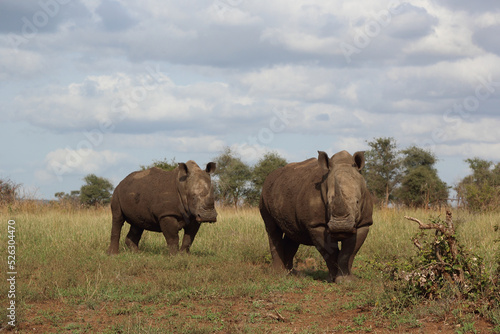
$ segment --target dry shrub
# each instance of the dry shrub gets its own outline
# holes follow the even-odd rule
[[[486,287],[491,286],[491,280],[485,272],[483,261],[481,257],[467,250],[458,242],[451,212],[447,210],[445,222],[437,218],[426,224],[415,218],[406,216],[405,218],[417,222],[421,230],[431,229],[436,231],[433,238],[428,238],[421,242],[420,240],[425,236],[423,232],[413,238],[413,243],[418,249],[418,254],[410,261],[410,265],[403,270],[397,270],[395,278],[406,283],[403,288],[413,295],[429,298],[438,298],[446,295],[461,299],[476,299],[488,292]]]
[[[10,205],[14,203],[17,199],[18,197],[18,193],[21,185],[16,183],[9,179],[0,179],[0,205],[4,206],[5,205]]]

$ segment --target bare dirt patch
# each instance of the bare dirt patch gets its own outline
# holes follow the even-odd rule
[[[64,331],[76,333],[125,333],[129,332],[154,333],[168,332],[227,333],[252,332],[287,333],[342,333],[346,332],[365,333],[455,333],[461,329],[457,326],[451,313],[440,319],[430,316],[425,316],[412,322],[401,322],[393,321],[374,315],[371,307],[355,307],[351,296],[336,288],[332,291],[323,284],[311,287],[295,292],[271,293],[266,297],[226,297],[205,299],[183,300],[173,306],[160,303],[114,302],[103,302],[91,305],[85,304],[76,305],[58,300],[54,300],[28,304],[23,314],[23,319],[14,332],[52,333]],[[473,320],[475,333],[490,333],[493,329],[493,325],[476,316]]]

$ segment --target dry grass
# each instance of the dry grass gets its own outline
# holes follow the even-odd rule
[[[326,267],[315,248],[301,246],[296,257],[297,265],[307,269],[304,277],[278,276],[271,272],[267,237],[258,209],[219,209],[219,222],[202,226],[191,249],[192,254],[174,257],[169,256],[164,238],[160,233],[145,232],[139,246],[141,251],[138,255],[128,251],[123,242],[128,226],[124,228],[119,256],[108,257],[105,253],[109,243],[111,216],[108,208],[78,210],[71,208],[53,208],[31,204],[27,207],[4,208],[0,211],[1,229],[5,231],[8,219],[16,220],[16,238],[17,244],[19,321],[34,325],[45,322],[49,315],[33,309],[32,305],[48,302],[66,310],[96,310],[106,306],[106,316],[110,318],[111,324],[102,326],[111,332],[124,332],[124,327],[115,321],[123,314],[139,316],[142,322],[158,316],[157,311],[167,305],[197,310],[201,305],[215,305],[222,300],[226,304],[237,298],[263,300],[274,294],[312,289],[317,290],[333,289],[340,293],[339,288],[320,281],[326,276]],[[405,214],[423,220],[440,215],[444,218],[444,212],[426,212],[419,210],[376,210],[374,216],[375,223],[354,264],[355,273],[380,293],[383,285],[378,274],[366,263],[410,256],[416,251],[410,239],[417,231],[417,226],[404,219]],[[495,256],[496,249],[494,226],[499,220],[500,214],[490,213],[475,215],[464,212],[454,212],[454,219],[459,223],[458,234],[463,244],[483,256],[490,274],[496,269]],[[201,330],[194,318],[184,324],[182,316],[174,314],[159,325],[150,325],[150,332],[177,329],[188,332]],[[203,326],[209,324],[207,332],[228,330],[228,325],[210,318],[222,318],[223,314],[204,315]],[[249,328],[266,328],[268,319],[248,313],[243,324]],[[366,299],[367,290],[359,290],[360,302],[375,305],[381,297],[372,295]],[[68,325],[54,316],[50,323],[52,330],[62,330]],[[0,305],[6,305],[7,288],[2,284],[0,292]],[[6,248],[2,247],[1,255],[2,263],[6,263]],[[79,325],[74,332],[86,332],[84,325]],[[128,332],[135,332],[136,323],[131,323]],[[2,324],[5,320],[5,310],[0,315]],[[299,317],[301,310],[289,311]],[[150,313],[145,312],[143,307],[151,307]],[[91,327],[88,332],[94,331],[97,327]]]

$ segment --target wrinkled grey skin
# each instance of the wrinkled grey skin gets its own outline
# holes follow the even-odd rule
[[[125,241],[126,245],[134,251],[138,251],[138,244],[144,230],[162,232],[165,238],[171,254],[176,254],[179,250],[179,231],[184,228],[184,236],[180,251],[188,252],[202,222],[216,222],[217,214],[214,204],[214,195],[210,176],[215,170],[216,164],[212,162],[208,163],[205,170],[201,170],[193,160],[186,163],[179,163],[178,167],[172,171],[165,171],[155,167],[147,170],[134,172],[129,175],[116,187],[111,200],[112,221],[111,240],[107,254],[117,254],[119,250],[119,242],[121,230],[125,220],[131,225]]]
[[[318,159],[312,158],[302,162],[289,164],[270,173],[264,182],[260,204],[260,211],[266,227],[273,261],[273,267],[277,270],[291,271],[293,267],[293,259],[300,244],[314,245],[326,261],[331,281],[339,282],[352,278],[351,271],[353,260],[366,238],[372,221],[373,201],[366,187],[366,183],[359,171],[364,167],[364,152],[356,152],[353,157],[347,151],[342,151],[329,158],[325,152],[318,152]]]

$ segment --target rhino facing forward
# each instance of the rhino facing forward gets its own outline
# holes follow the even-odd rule
[[[331,281],[338,282],[351,277],[351,270],[354,257],[366,239],[372,220],[373,201],[366,187],[366,183],[359,171],[363,168],[365,161],[364,152],[356,152],[353,156],[344,150],[329,158],[325,152],[318,152],[318,159],[312,158],[302,162],[289,164],[270,173],[263,184],[261,199],[259,208],[266,227],[273,261],[273,267],[277,270],[292,270],[294,257],[300,244],[314,245],[326,261]]]
[[[201,170],[193,160],[186,163],[179,163],[177,168],[172,171],[165,171],[155,167],[147,170],[130,173],[116,188],[111,199],[112,222],[111,239],[108,254],[117,254],[119,250],[119,242],[121,230],[125,220],[130,224],[130,230],[126,237],[125,244],[133,250],[137,251],[139,242],[144,230],[162,232],[165,238],[171,254],[176,254],[179,250],[179,231],[184,228],[184,235],[180,251],[188,252],[202,222],[216,222],[217,214],[214,204],[214,195],[210,176],[215,170],[216,164],[212,162],[208,163],[205,170]]]

